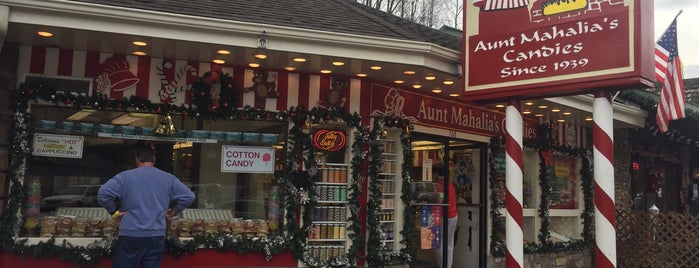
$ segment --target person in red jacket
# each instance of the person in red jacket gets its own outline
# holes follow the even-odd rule
[[[447,248],[446,252],[447,256],[447,268],[451,268],[453,260],[453,253],[455,233],[458,220],[458,216],[456,204],[456,193],[452,182],[447,180],[447,197],[448,201],[447,214],[448,227],[447,234]],[[440,194],[440,201],[443,202],[444,198],[444,190],[445,176],[447,171],[444,166],[444,164],[440,162],[433,166],[433,170],[435,175],[433,179],[439,187],[435,190]],[[440,248],[436,252],[437,262],[441,268],[443,263],[443,258],[442,253],[445,251]]]

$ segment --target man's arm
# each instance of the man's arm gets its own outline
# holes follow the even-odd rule
[[[171,200],[176,201],[172,209],[173,215],[180,212],[190,205],[191,205],[195,198],[195,194],[185,185],[177,179],[177,182],[173,184],[173,188],[171,192]]]
[[[118,208],[117,207],[115,202],[116,198],[120,197],[120,185],[116,179],[117,178],[113,178],[108,180],[105,184],[101,186],[98,192],[97,199],[98,203],[107,210],[110,215],[116,212]]]

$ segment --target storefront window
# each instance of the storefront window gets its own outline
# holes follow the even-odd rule
[[[577,198],[578,186],[580,182],[578,174],[580,169],[577,158],[565,156],[554,156],[553,159],[554,178],[550,182],[552,198],[549,208],[554,209],[577,209],[578,205]]]
[[[156,148],[156,167],[175,175],[196,194],[196,201],[178,216],[179,222],[190,226],[185,234],[175,231],[180,236],[196,235],[195,230],[198,225],[215,225],[219,231],[233,232],[232,225],[253,225],[259,228],[252,232],[253,237],[279,234],[282,218],[279,191],[275,178],[279,176],[284,157],[284,143],[287,127],[286,122],[248,121],[233,122],[224,120],[211,122],[172,115],[172,122],[177,132],[170,136],[156,135],[154,131],[160,123],[158,114],[111,111],[100,111],[50,106],[34,105],[31,110],[35,120],[31,140],[33,152],[27,160],[25,183],[28,196],[24,210],[25,224],[23,232],[24,236],[102,236],[98,233],[86,233],[80,225],[89,226],[90,219],[105,224],[107,213],[95,200],[98,188],[117,173],[134,167],[133,149],[136,145],[149,144]],[[71,228],[59,234],[61,219],[71,219]],[[249,156],[261,156],[257,158],[244,159],[230,153],[244,151]]]

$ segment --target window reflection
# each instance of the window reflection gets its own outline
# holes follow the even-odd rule
[[[160,137],[151,133],[158,122],[158,114],[111,111],[100,111],[50,106],[34,105],[31,110],[35,120],[31,130],[33,135],[83,137],[81,158],[68,158],[57,155],[32,155],[27,160],[25,183],[29,195],[24,211],[26,224],[22,234],[26,236],[57,236],[57,231],[45,231],[43,227],[58,229],[62,219],[70,218],[71,226],[97,220],[103,227],[109,217],[96,201],[96,193],[100,186],[117,173],[134,167],[133,148],[140,144],[152,144],[156,149],[156,167],[175,175],[197,195],[191,207],[177,217],[183,226],[190,225],[196,229],[198,225],[213,224],[219,229],[234,231],[235,225],[244,224],[258,226],[261,231],[265,224],[273,236],[280,228],[283,210],[279,208],[279,190],[275,178],[279,176],[284,157],[287,126],[285,122],[246,121],[232,122],[228,121],[206,122],[179,116],[171,116],[178,133],[172,137]],[[248,146],[263,148],[274,148],[273,173],[247,173],[221,172],[222,149],[225,145]],[[61,234],[67,236],[85,236],[86,232],[79,230]],[[89,236],[102,236],[96,232],[87,232]]]

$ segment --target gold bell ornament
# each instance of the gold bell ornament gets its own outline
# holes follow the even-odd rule
[[[158,125],[154,130],[155,133],[159,135],[166,136],[171,136],[175,134],[176,134],[177,130],[175,128],[172,118],[169,114],[165,114],[167,115],[162,115],[160,116]]]

